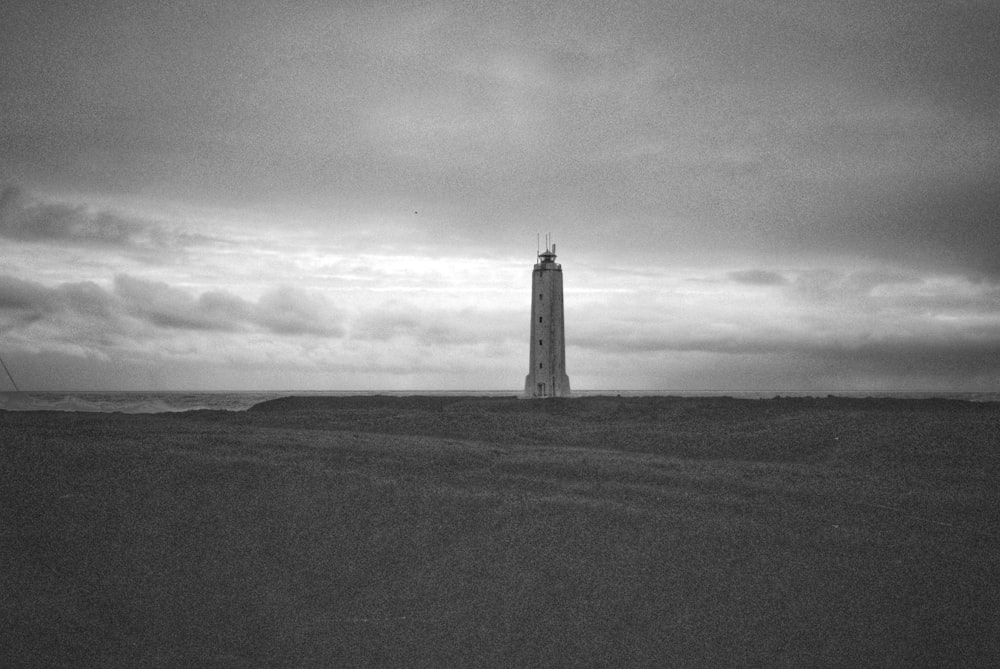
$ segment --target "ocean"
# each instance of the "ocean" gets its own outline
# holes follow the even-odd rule
[[[266,400],[292,395],[307,396],[364,396],[381,395],[486,396],[509,397],[519,395],[516,390],[470,391],[466,390],[452,391],[428,390],[396,391],[279,391],[201,392],[172,391],[72,392],[35,391],[0,392],[0,410],[13,411],[60,411],[154,413],[206,410],[241,411]],[[662,390],[608,390],[573,391],[575,396],[618,396],[625,397],[650,396],[716,397],[725,396],[746,399],[765,399],[777,397],[823,397],[827,396],[854,397],[943,398],[982,402],[987,401],[1000,401],[1000,392],[942,392],[807,391],[712,390],[692,391]]]

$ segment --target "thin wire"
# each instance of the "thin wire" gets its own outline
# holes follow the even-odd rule
[[[0,357],[0,366],[2,366],[7,375],[14,387],[17,392],[21,392],[19,387],[18,387],[4,361]]]

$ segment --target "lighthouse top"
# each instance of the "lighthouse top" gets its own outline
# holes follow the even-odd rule
[[[538,254],[538,258],[539,262],[535,266],[536,269],[562,269],[559,264],[554,262],[556,257],[556,248],[555,244],[552,244],[551,251],[548,247],[544,252]]]

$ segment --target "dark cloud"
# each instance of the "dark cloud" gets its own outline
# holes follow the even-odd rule
[[[6,186],[0,193],[0,236],[20,241],[90,245],[118,248],[123,250],[168,251],[211,241],[207,236],[174,230],[157,223],[123,216],[113,212],[55,203],[40,202],[27,195],[17,186]]]
[[[312,335],[338,337],[344,334],[340,313],[320,297],[292,287],[277,287],[263,294],[259,300],[252,302],[222,291],[209,291],[196,297],[188,292],[164,283],[119,274],[110,291],[90,282],[64,284],[51,288],[11,277],[0,277],[0,325],[12,331],[31,323],[48,323],[62,331],[57,336],[72,338],[81,331],[111,333],[138,339],[155,337],[155,331],[230,332],[266,332],[278,335]],[[76,325],[68,326],[64,322],[67,315],[75,319]]]
[[[232,320],[232,311],[227,309],[213,309],[219,303],[211,301],[206,304],[182,290],[172,287],[165,283],[148,281],[124,275],[115,276],[113,297],[119,299],[125,312],[161,328],[189,330],[230,331],[246,327],[246,320]],[[246,316],[251,312],[247,308]]]
[[[339,321],[339,316],[321,296],[286,286],[281,286],[265,292],[253,308],[252,313],[256,321],[276,334],[297,335],[341,336],[345,333]]]
[[[0,333],[5,333],[25,328],[42,318],[52,307],[54,298],[50,291],[39,284],[7,276],[0,276]]]
[[[19,314],[26,315],[35,320],[68,312],[76,313],[103,319],[109,319],[121,311],[115,296],[92,282],[85,282],[64,284],[54,288],[45,287],[41,284],[8,276],[0,276],[0,314]]]
[[[8,311],[21,310],[34,311],[46,308],[51,300],[51,291],[40,284],[7,276],[0,276],[0,310]]]
[[[730,272],[728,276],[731,280],[739,283],[751,285],[784,285],[788,283],[788,279],[780,273],[772,271],[755,269],[749,270],[742,270]]]
[[[267,290],[255,303],[221,291],[210,291],[195,298],[185,291],[160,282],[153,282],[121,275],[115,278],[114,293],[123,303],[127,312],[162,328],[217,331],[263,330],[279,335],[313,335],[337,337],[344,334],[339,313],[321,297],[293,287],[281,286]]]

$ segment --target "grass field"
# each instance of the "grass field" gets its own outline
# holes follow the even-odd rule
[[[214,412],[144,415],[0,411],[0,664],[10,667],[487,666],[802,666],[1000,667],[1000,404],[947,401],[862,399],[592,398],[528,401],[509,398],[329,397],[279,399],[240,413]]]

